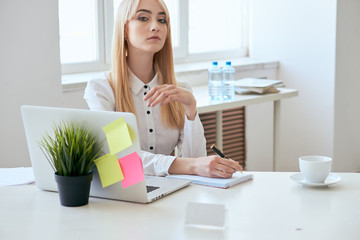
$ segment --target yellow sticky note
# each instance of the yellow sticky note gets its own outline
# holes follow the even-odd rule
[[[130,133],[129,128],[124,118],[120,118],[102,128],[105,133],[111,154],[114,154],[119,152],[131,146],[132,142]]]
[[[120,181],[124,179],[123,173],[122,171],[116,155],[111,154],[107,154],[95,160],[94,161],[94,162],[98,170],[103,189],[104,188],[115,183]]]

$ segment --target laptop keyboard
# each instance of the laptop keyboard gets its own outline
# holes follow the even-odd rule
[[[147,193],[148,193],[155,190],[159,188],[160,187],[154,186],[148,186],[147,184],[146,189],[147,187]]]

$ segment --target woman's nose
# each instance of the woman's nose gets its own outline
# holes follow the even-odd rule
[[[155,31],[155,32],[159,31],[159,23],[156,21],[152,21],[151,26],[151,31]]]

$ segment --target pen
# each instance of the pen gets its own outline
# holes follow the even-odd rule
[[[221,150],[217,148],[215,144],[212,144],[212,146],[210,148],[217,153],[220,157],[228,159],[231,159],[225,155]],[[240,171],[241,173],[243,172],[241,171]]]

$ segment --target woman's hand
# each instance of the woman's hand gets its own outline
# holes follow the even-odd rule
[[[186,117],[190,120],[194,120],[196,115],[196,101],[194,97],[191,92],[186,89],[177,86],[166,84],[160,85],[154,87],[145,95],[144,100],[148,102],[148,106],[154,107],[158,104],[162,106],[171,102],[179,102],[183,104],[185,108]]]
[[[228,178],[232,177],[233,176],[231,175],[237,171],[242,171],[242,166],[237,162],[231,159],[221,158],[222,157],[215,155],[211,155],[213,156],[209,156],[195,159],[195,166],[194,171],[196,175],[198,175],[208,177],[213,177]]]
[[[237,171],[242,171],[242,166],[237,162],[231,159],[222,158],[216,154],[211,156],[196,158],[176,158],[171,165],[168,171],[171,174],[192,174],[206,177],[229,178],[233,176],[231,175]]]

